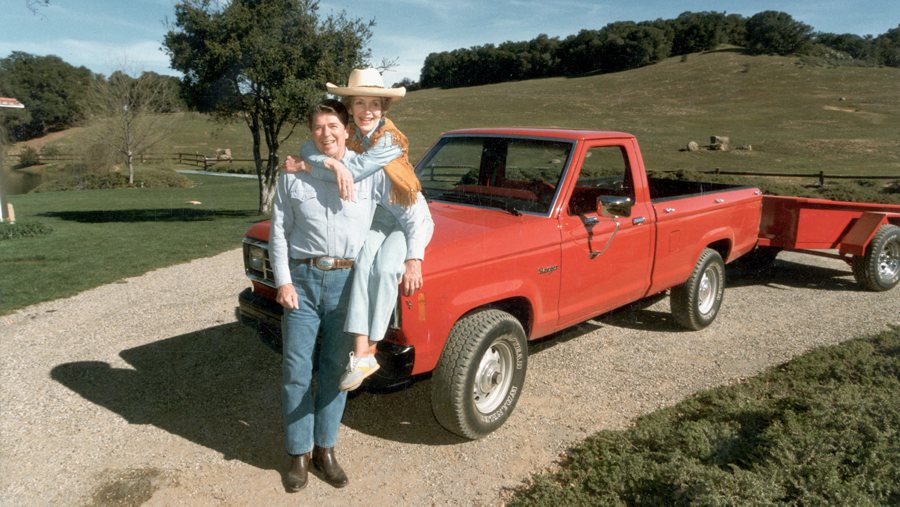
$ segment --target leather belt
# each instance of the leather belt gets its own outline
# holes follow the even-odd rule
[[[353,267],[354,261],[353,259],[343,259],[325,256],[303,259],[302,262],[309,265],[325,271],[337,269],[348,269]]]

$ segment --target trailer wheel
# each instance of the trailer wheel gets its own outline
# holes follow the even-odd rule
[[[522,391],[527,365],[527,345],[524,331],[518,320],[506,312],[494,309],[487,309],[464,317],[455,324],[451,331],[432,379],[432,410],[437,421],[447,430],[469,439],[477,439],[483,437],[502,426],[513,410]]]
[[[701,254],[695,267],[687,281],[671,290],[670,301],[672,315],[677,322],[688,329],[697,330],[704,328],[714,321],[721,305],[724,293],[725,277],[724,263],[719,253],[714,250],[707,248]]]
[[[886,224],[879,227],[868,246],[863,256],[854,256],[852,263],[853,274],[857,282],[865,289],[875,291],[886,291],[897,285],[900,280],[900,227],[894,225]]]

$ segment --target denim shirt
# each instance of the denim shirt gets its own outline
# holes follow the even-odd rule
[[[385,124],[382,118],[377,127],[364,136],[357,128],[354,135],[361,143],[366,151],[349,160],[342,160],[356,183],[375,174],[384,175],[382,168],[401,154],[401,148],[394,144],[390,132],[384,133],[375,145],[371,145],[371,139],[375,132]],[[379,203],[396,218],[401,225],[412,222],[410,228],[404,227],[407,241],[407,260],[412,259],[424,260],[425,249],[432,236],[434,226],[426,200],[420,192],[414,205],[406,208],[390,203],[388,198]],[[324,162],[328,157],[319,152],[312,141],[307,141],[301,148],[301,156],[310,166],[310,173],[315,178],[332,183],[336,182],[336,175],[325,167]],[[390,181],[387,177],[387,195],[389,198]]]
[[[390,195],[387,178],[382,170],[355,183],[356,201],[342,201],[333,183],[315,178],[306,173],[283,173],[279,176],[273,207],[270,237],[270,255],[276,286],[291,283],[289,259],[302,259],[326,255],[346,259],[356,258],[366,238],[377,204],[389,205]],[[396,216],[409,241],[420,245],[423,252],[433,229],[429,214],[427,224],[420,215],[412,211],[415,206]],[[346,165],[352,164],[359,155],[347,149],[342,161]]]

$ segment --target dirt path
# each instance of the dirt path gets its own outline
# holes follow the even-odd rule
[[[723,310],[715,324],[702,332],[680,332],[668,315],[668,299],[614,313],[532,346],[525,393],[505,427],[481,441],[466,442],[441,429],[429,412],[430,380],[392,394],[361,393],[348,404],[337,453],[350,477],[350,487],[337,491],[314,477],[305,491],[288,495],[282,488],[281,471],[286,464],[279,418],[279,357],[264,347],[251,332],[235,323],[236,294],[246,286],[238,249],[220,255],[161,270],[0,317],[0,505],[77,505],[96,503],[231,505],[490,505],[502,503],[508,489],[551,464],[571,444],[599,430],[624,428],[638,415],[675,403],[697,390],[736,381],[816,346],[834,343],[900,323],[900,289],[880,294],[857,291],[847,266],[839,261],[787,254],[777,262],[775,271],[765,279],[744,278],[730,272]]]

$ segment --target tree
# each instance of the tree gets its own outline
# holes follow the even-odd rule
[[[253,140],[253,152],[259,184],[259,213],[269,213],[273,199],[279,161],[278,151],[281,144],[290,137],[297,124],[303,122],[308,107],[324,98],[324,85],[327,81],[342,82],[354,67],[361,66],[369,57],[367,47],[374,22],[347,18],[345,12],[322,19],[318,18],[318,2],[314,0],[234,0],[220,3],[209,0],[184,0],[176,4],[174,25],[166,35],[164,45],[171,58],[171,67],[184,73],[183,83],[189,101],[199,109],[209,111],[221,119],[242,118],[250,130]],[[264,156],[261,150],[264,142],[267,152]]]
[[[877,37],[875,41],[875,52],[879,64],[894,67],[900,67],[900,24],[898,26]]]
[[[91,117],[97,121],[98,134],[103,142],[125,159],[129,172],[129,184],[134,184],[134,157],[144,153],[166,136],[167,131],[165,127],[166,119],[162,113],[173,111],[177,106],[176,90],[166,78],[153,73],[146,73],[135,79],[118,70],[107,79],[100,77],[93,81],[87,100]]]
[[[789,55],[801,52],[808,46],[811,40],[812,28],[804,23],[796,21],[787,13],[776,11],[764,11],[754,15],[747,20],[746,27],[746,34],[747,48],[751,54],[768,54]]]
[[[679,55],[715,49],[717,45],[726,40],[727,17],[723,14],[714,12],[683,12],[674,21],[674,38],[672,44],[672,54]]]
[[[93,74],[85,67],[76,68],[56,56],[35,56],[24,52],[14,51],[6,58],[0,59],[0,89],[5,94],[16,98],[26,105],[25,113],[5,117],[5,125],[14,140],[23,140],[41,136],[49,131],[60,130],[72,126],[84,118],[83,106],[81,102]]]
[[[864,37],[854,34],[846,33],[842,34],[824,33],[819,33],[814,36],[816,42],[829,48],[843,53],[854,59],[859,60],[867,61],[873,58],[875,43],[873,38],[868,35]]]

